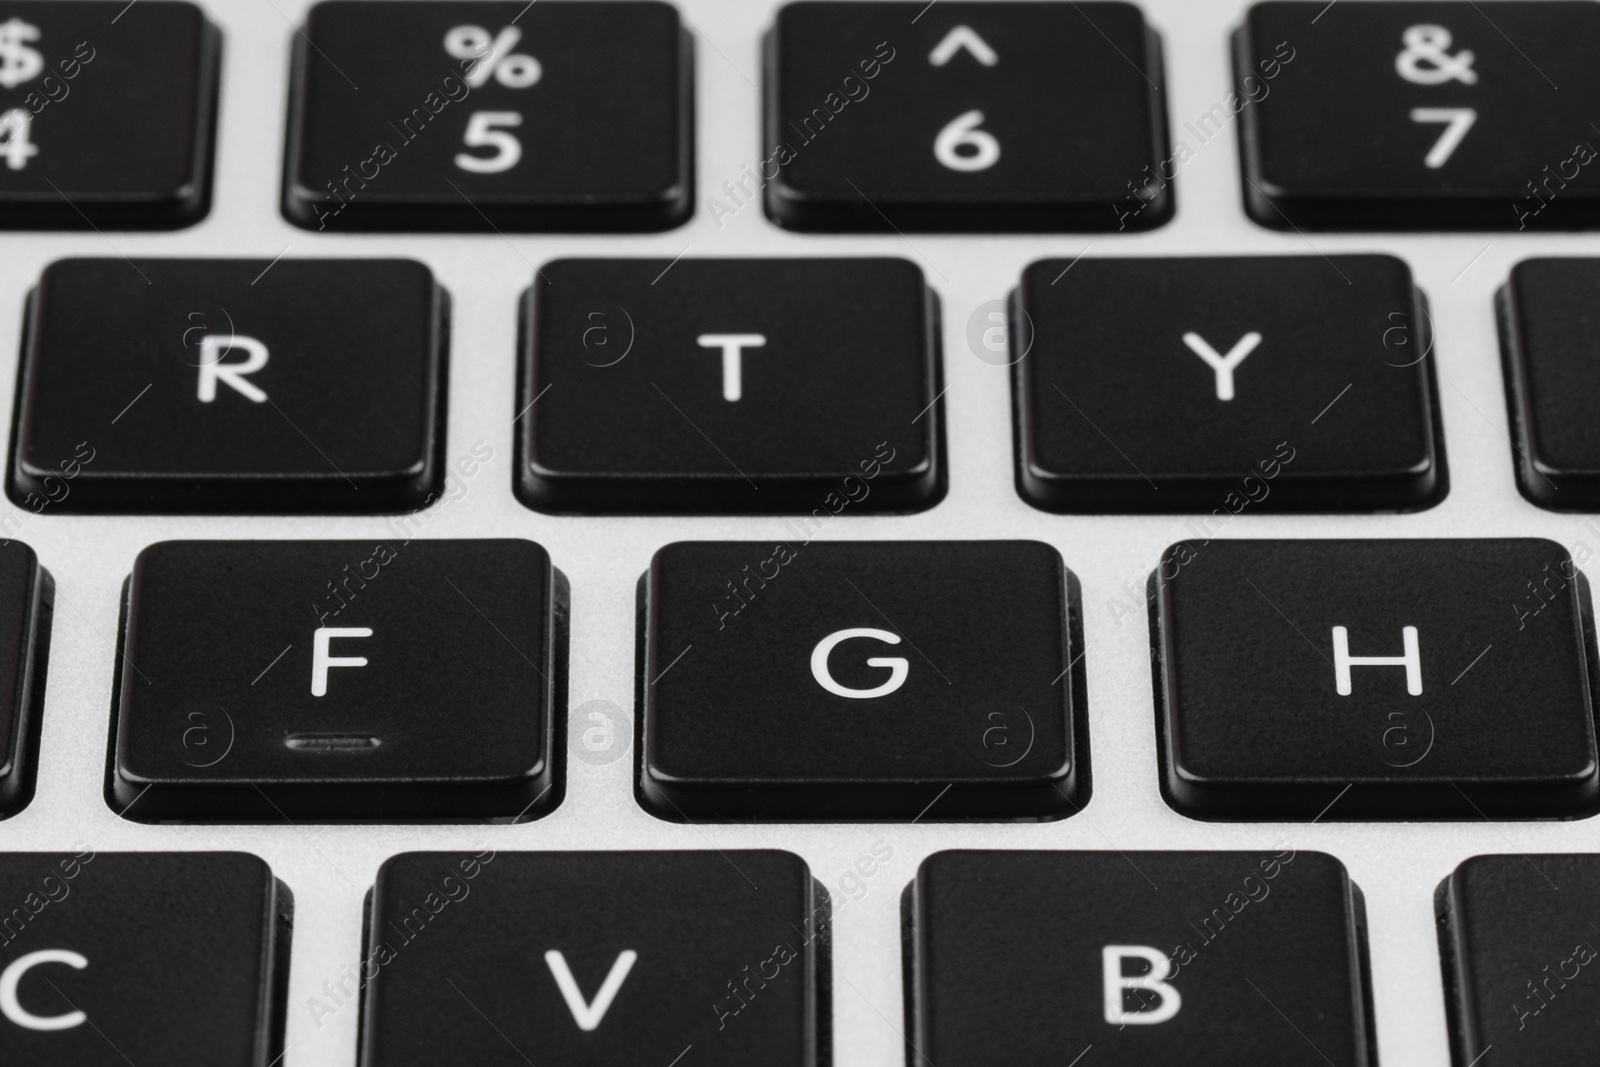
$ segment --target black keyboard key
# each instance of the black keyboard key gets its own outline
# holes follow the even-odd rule
[[[1231,820],[1545,819],[1590,816],[1600,805],[1600,789],[1590,677],[1595,657],[1588,584],[1561,545],[1541,539],[1424,540],[1184,541],[1169,547],[1152,578],[1152,653],[1156,660],[1159,745],[1164,796],[1176,810],[1196,818]]]
[[[0,819],[17,813],[30,802],[34,789],[53,611],[54,583],[50,572],[41,566],[33,549],[9,536],[25,521],[15,512],[0,521],[8,539],[0,542]]]
[[[175,229],[199,221],[210,209],[221,36],[194,3],[146,0],[132,7],[123,0],[20,0],[0,10],[0,229]]]
[[[1590,59],[1600,47],[1600,6],[1562,0],[1324,4],[1321,0],[1271,0],[1253,5],[1234,40],[1236,94],[1184,129],[1203,145],[1238,118],[1246,211],[1254,221],[1272,228],[1337,230],[1570,229],[1600,225],[1600,168],[1588,166],[1596,157],[1589,102],[1600,96],[1600,70]]]
[[[107,802],[130,819],[151,822],[521,821],[548,814],[562,798],[567,588],[542,547],[523,540],[410,540],[399,536],[361,541],[226,541],[157,543],[140,553],[126,591],[107,788]]]
[[[903,898],[908,1038],[920,1061],[941,1064],[1069,1064],[1075,1055],[1105,1067],[1143,1067],[1154,1063],[1376,1065],[1363,897],[1338,860],[1324,853],[1284,849],[1274,852],[1143,852],[945,851],[925,859]]]
[[[7,902],[0,945],[0,1037],[9,1063],[95,1067],[159,1064],[169,1067],[270,1067],[282,1054],[294,898],[255,855],[225,852],[99,853],[87,848],[75,853],[0,853],[0,893]]]
[[[1387,255],[1043,260],[1024,271],[1011,330],[1019,492],[1033,506],[1057,512],[1210,512],[1201,522],[1208,537],[1242,511],[1375,511],[1420,509],[1438,502],[1448,489],[1427,307],[1405,263]]]
[[[1537,258],[1519,262],[1496,297],[1513,443],[1513,460],[1517,484],[1524,497],[1542,507],[1561,510],[1600,510],[1600,426],[1596,426],[1588,400],[1600,392],[1600,370],[1591,357],[1600,340],[1600,325],[1592,311],[1600,294],[1600,258]]]
[[[676,543],[660,549],[641,584],[638,799],[652,813],[667,820],[1047,820],[1070,816],[1087,804],[1090,790],[1087,708],[1078,585],[1054,548],[1040,542],[821,542],[819,520],[801,520],[793,538],[775,542]]]
[[[829,971],[832,903],[800,857],[782,851],[405,853],[384,862],[369,898],[365,959],[377,960],[364,991],[361,1044],[363,1067],[418,1067],[441,1064],[605,1064],[665,1067],[676,1055],[708,1067],[760,1064],[776,1067],[823,1067],[830,1062]]]
[[[1480,855],[1464,861],[1438,887],[1435,898],[1453,1061],[1460,1067],[1563,1067],[1600,1060],[1600,990],[1587,980],[1598,955],[1592,902],[1600,891],[1600,855]]]
[[[938,303],[915,264],[899,259],[560,260],[542,266],[524,309],[524,349],[517,412],[517,495],[529,508],[560,513],[785,513],[817,516],[922,510],[940,501],[946,493]]]
[[[63,259],[46,268],[27,308],[7,492],[19,504],[32,495],[49,498],[52,510],[81,512],[392,513],[427,506],[443,492],[448,298],[425,265],[409,260],[104,259]]]
[[[585,2],[414,2],[410,0],[325,0],[312,6],[296,43],[283,212],[296,225],[324,232],[387,230],[456,232],[662,230],[685,222],[693,210],[693,46],[674,6],[655,0],[597,4]]]
[[[708,210],[717,220],[737,212],[762,189],[768,216],[786,228],[830,231],[1113,231],[1155,228],[1172,218],[1175,166],[1169,149],[1160,40],[1133,3],[1087,1],[1080,3],[946,2],[923,12],[907,3],[804,0],[781,7],[767,50],[769,103],[761,162],[711,194]]]

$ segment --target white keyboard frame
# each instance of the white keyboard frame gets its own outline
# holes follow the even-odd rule
[[[56,577],[57,596],[36,799],[0,828],[0,850],[244,850],[263,857],[296,896],[285,1067],[354,1064],[358,1019],[353,1005],[315,1024],[306,1002],[359,957],[363,899],[382,860],[407,850],[783,848],[797,853],[834,890],[854,859],[881,838],[895,855],[837,915],[833,948],[834,1063],[839,1067],[903,1064],[899,895],[923,858],[940,849],[1269,849],[1280,841],[1337,855],[1367,896],[1380,1061],[1410,1067],[1447,1067],[1449,1058],[1433,909],[1433,889],[1461,860],[1477,854],[1588,851],[1600,843],[1597,823],[1205,824],[1172,812],[1159,796],[1143,581],[1167,544],[1187,535],[1184,516],[1054,517],[1028,507],[1014,491],[1008,371],[975,359],[964,340],[967,318],[980,303],[1006,296],[1026,264],[1043,256],[1392,253],[1406,259],[1431,302],[1451,489],[1441,506],[1412,515],[1282,516],[1245,512],[1227,525],[1229,538],[1539,536],[1600,548],[1600,520],[1543,511],[1521,499],[1514,484],[1492,298],[1514,262],[1533,255],[1600,255],[1600,235],[1301,235],[1262,230],[1242,213],[1235,125],[1200,149],[1177,176],[1177,218],[1151,233],[1031,236],[833,236],[784,233],[751,204],[717,227],[704,205],[745,164],[761,158],[761,47],[778,0],[676,0],[696,32],[698,210],[687,227],[648,236],[324,235],[293,228],[278,212],[291,41],[308,5],[304,0],[199,0],[225,36],[214,208],[199,226],[168,234],[0,234],[0,404],[9,413],[24,297],[48,262],[64,256],[413,256],[428,264],[453,298],[447,455],[452,462],[482,438],[496,456],[427,527],[427,537],[521,536],[541,542],[572,583],[570,707],[598,698],[632,709],[635,583],[658,546],[682,539],[781,539],[782,518],[556,518],[524,509],[511,494],[517,299],[540,263],[559,256],[904,256],[919,263],[942,299],[950,494],[935,510],[905,517],[839,516],[823,535],[831,539],[1038,539],[1056,545],[1083,584],[1094,797],[1082,814],[1053,824],[685,826],[656,821],[634,803],[630,757],[602,767],[570,760],[565,802],[548,818],[519,826],[145,826],[117,819],[102,799],[119,590],[139,549],[165,538],[386,538],[383,517],[316,518],[39,515],[18,533]],[[1246,0],[1140,0],[1163,40],[1169,116],[1175,138],[1230,91],[1229,40]],[[1105,605],[1121,597],[1134,609],[1118,626]],[[680,1049],[662,1047],[663,1067]],[[1301,1040],[1285,1025],[1286,1048]]]

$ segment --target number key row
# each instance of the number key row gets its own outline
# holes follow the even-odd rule
[[[1315,0],[1267,0],[1250,8],[1234,39],[1234,86],[1193,117],[1167,114],[1162,41],[1136,5],[1106,0],[1014,3],[800,0],[780,7],[765,51],[766,107],[759,154],[705,193],[704,210],[718,225],[757,201],[778,225],[810,231],[1119,231],[1155,228],[1174,216],[1177,173],[1232,126],[1241,142],[1244,208],[1256,223],[1282,229],[1572,229],[1600,223],[1593,128],[1583,107],[1600,89],[1590,56],[1600,41],[1600,8],[1555,0],[1321,5]],[[294,224],[318,231],[647,231],[679,226],[694,213],[694,33],[672,5],[656,0],[453,3],[436,0],[325,0],[312,6],[294,38],[282,213]],[[171,228],[197,222],[210,203],[222,35],[192,2],[149,0],[130,10],[118,0],[18,0],[0,12],[0,228]]]

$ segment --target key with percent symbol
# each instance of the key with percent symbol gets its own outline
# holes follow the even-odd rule
[[[0,14],[0,229],[174,229],[194,223],[208,212],[221,34],[194,4],[175,0],[146,0],[132,9],[118,0],[32,0],[8,5]]]
[[[480,26],[462,25],[454,28],[445,37],[445,50],[453,57],[464,60],[479,59],[478,67],[464,73],[463,79],[468,86],[475,88],[483,86],[492,75],[503,86],[514,89],[527,88],[537,83],[542,73],[542,67],[536,58],[523,54],[514,54],[510,51],[521,40],[522,31],[514,25],[505,27],[492,37]]]
[[[451,30],[445,37],[445,51],[463,62],[461,79],[468,88],[478,88],[487,84],[491,76],[503,87],[524,90],[536,83],[542,74],[542,68],[537,59],[527,55],[512,54],[511,49],[521,39],[521,30],[514,25],[505,27],[492,37],[481,27],[464,24]],[[464,139],[468,146],[492,148],[488,157],[465,151],[457,154],[455,164],[463,170],[479,174],[490,174],[511,170],[522,158],[521,142],[512,135],[496,131],[496,126],[515,127],[523,124],[520,111],[484,112],[472,113]]]
[[[681,224],[693,210],[693,44],[674,7],[662,0],[626,0],[600,5],[562,0],[461,3],[447,0],[324,0],[312,7],[297,38],[283,212],[291,223],[319,232],[601,232],[662,230]]]

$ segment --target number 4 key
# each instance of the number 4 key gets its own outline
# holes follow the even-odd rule
[[[220,36],[195,4],[173,0],[148,0],[130,7],[125,0],[87,0],[81,3],[23,0],[0,11],[0,229],[173,229],[197,222],[209,210]]]

